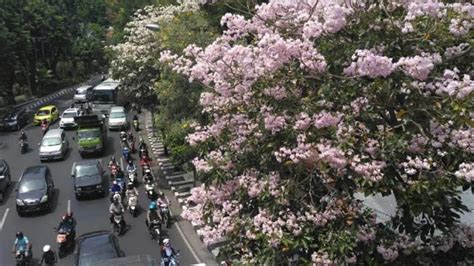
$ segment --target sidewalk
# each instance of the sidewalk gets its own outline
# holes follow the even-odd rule
[[[139,116],[140,126],[139,136],[143,138],[148,143],[148,148],[154,160],[158,163],[151,166],[155,176],[159,177],[158,185],[170,201],[170,208],[173,218],[173,226],[176,226],[195,259],[200,263],[204,265],[219,265],[216,261],[216,257],[218,253],[218,248],[226,242],[222,242],[207,246],[202,242],[196,231],[200,228],[192,226],[190,222],[181,218],[182,207],[186,205],[185,200],[190,195],[190,191],[194,184],[194,179],[193,174],[182,171],[177,171],[178,167],[174,166],[165,154],[164,147],[159,136],[159,133],[154,131],[152,124],[152,115],[149,111],[145,111]]]

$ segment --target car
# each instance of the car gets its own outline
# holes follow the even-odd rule
[[[52,123],[58,119],[59,117],[59,112],[56,106],[52,105],[48,105],[42,107],[35,113],[33,121],[34,124],[37,125],[41,124],[42,121],[46,119],[48,123]]]
[[[40,144],[39,153],[40,160],[42,161],[58,159],[64,159],[65,155],[67,152],[69,145],[69,143],[66,137],[65,133],[63,129],[55,128],[57,129],[51,129],[47,131],[42,140]]]
[[[4,198],[5,194],[10,186],[11,186],[11,177],[10,170],[9,166],[5,160],[1,159],[0,160],[0,202],[2,202]]]
[[[87,160],[85,161],[75,162],[72,167],[71,175],[74,179],[74,185],[75,195],[76,199],[81,200],[84,196],[95,195],[99,195],[104,197],[106,193],[106,183],[103,175],[105,172],[102,167],[98,160]]]
[[[84,103],[91,100],[92,98],[92,92],[93,86],[89,85],[84,85],[86,86],[81,86],[76,89],[73,98],[74,103]]]
[[[124,128],[128,128],[129,124],[127,120],[126,111],[125,113],[125,108],[121,106],[113,106],[115,107],[111,107],[109,114],[108,121],[108,126],[110,130],[116,129],[117,130]]]
[[[39,165],[35,166],[31,166],[26,168],[18,181],[18,185],[15,190],[16,192],[16,209],[19,216],[22,216],[26,213],[40,211],[50,211],[52,207],[51,203],[54,195],[54,183],[51,176],[50,169],[44,165]]]
[[[74,128],[78,125],[74,122],[74,117],[76,117],[80,115],[81,113],[79,109],[80,108],[68,108],[62,113],[60,121],[60,128],[65,129],[70,128]]]
[[[7,112],[0,116],[0,129],[5,130],[20,130],[20,129],[28,124],[28,116],[26,110],[27,109],[18,109],[8,112]]]
[[[86,266],[101,265],[101,262],[115,258],[124,257],[124,253],[121,251],[117,237],[108,231],[97,231],[93,232],[84,234],[77,238],[75,249],[74,253],[75,259],[74,265],[79,266]]]

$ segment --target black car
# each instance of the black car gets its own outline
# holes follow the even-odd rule
[[[8,188],[11,184],[11,178],[10,169],[6,161],[2,159],[0,159],[0,202],[2,202],[5,194]]]
[[[19,110],[14,110],[10,112],[7,112],[0,116],[0,129],[5,130],[18,130],[28,124],[28,122],[29,118],[27,114],[26,109],[17,109]]]
[[[79,200],[85,196],[92,195],[96,195],[105,196],[106,191],[105,184],[106,183],[103,176],[105,171],[103,170],[101,165],[98,160],[90,160],[86,161],[82,161],[74,163],[72,168],[71,175],[74,179],[75,198]]]
[[[102,262],[107,260],[116,258],[125,256],[124,255],[120,248],[117,237],[108,231],[97,231],[81,235],[77,240],[77,244],[75,246],[75,266],[87,266],[102,265],[101,261]]]
[[[21,217],[24,213],[44,210],[49,211],[51,210],[51,204],[54,194],[54,185],[49,168],[43,164],[38,166],[31,166],[25,169],[19,181],[17,188],[15,189],[16,193],[16,210]]]

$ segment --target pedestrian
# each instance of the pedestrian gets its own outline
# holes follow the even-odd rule
[[[43,253],[42,258],[40,262],[40,265],[43,265],[43,261],[44,262],[46,266],[51,266],[56,264],[57,262],[56,254],[51,249],[50,245],[45,245],[43,248]]]

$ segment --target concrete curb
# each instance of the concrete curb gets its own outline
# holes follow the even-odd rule
[[[168,157],[164,157],[164,146],[159,137],[154,134],[153,129],[150,112],[146,110],[144,125],[145,130],[144,134],[147,138],[152,149],[157,162],[158,162],[158,166],[163,174],[168,185],[177,202],[179,203],[181,210],[185,208],[193,208],[188,204],[187,199],[191,194],[191,189],[193,188],[195,181],[189,179],[189,173],[181,171],[174,171],[175,166],[170,161]],[[228,243],[228,240],[224,239],[205,246],[207,251],[211,253],[214,260],[217,264],[217,258],[220,248]],[[189,222],[192,228],[196,233],[200,240],[199,242],[203,243],[198,231],[203,226],[193,224]]]

